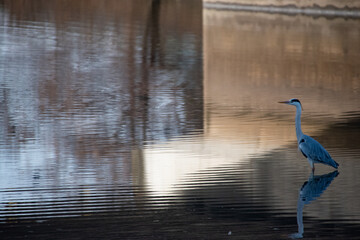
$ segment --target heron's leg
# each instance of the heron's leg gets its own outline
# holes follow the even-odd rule
[[[309,161],[312,172],[313,174],[315,172],[315,168],[314,163],[309,157],[308,160]]]
[[[312,160],[311,162],[310,165],[311,163],[312,173],[314,173],[315,169],[314,162]]]

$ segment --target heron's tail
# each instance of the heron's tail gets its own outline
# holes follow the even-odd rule
[[[331,162],[331,166],[337,169],[338,169],[339,164],[334,160]]]

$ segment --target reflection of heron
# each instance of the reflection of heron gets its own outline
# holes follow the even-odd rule
[[[304,183],[299,192],[297,207],[297,216],[298,232],[290,235],[291,238],[302,238],[304,233],[303,220],[303,209],[306,204],[309,204],[323,193],[333,180],[339,174],[337,170],[336,171],[326,174],[319,176],[315,176],[311,173],[309,180]]]
[[[296,133],[298,142],[298,146],[303,155],[307,158],[312,168],[313,173],[315,169],[314,163],[322,163],[333,167],[338,169],[339,164],[333,160],[329,154],[322,145],[312,138],[304,134],[301,129],[301,117],[302,105],[298,99],[291,99],[288,101],[278,102],[296,106],[296,119],[295,117]]]

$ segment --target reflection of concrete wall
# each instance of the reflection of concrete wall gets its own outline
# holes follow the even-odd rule
[[[360,6],[360,2],[356,0],[309,0],[305,1],[293,0],[203,0],[204,2],[209,3],[217,3],[236,4],[247,5],[270,6],[288,6],[290,5],[298,7],[315,7],[313,6],[322,7],[326,7],[330,6],[338,8],[342,8],[346,7],[353,8],[359,8]]]
[[[334,19],[330,20],[322,18],[317,19],[301,16],[291,16],[268,14],[225,11],[220,11],[204,9],[204,88],[205,104],[220,108],[232,106],[239,109],[256,110],[260,109],[271,112],[275,109],[285,109],[279,104],[275,104],[278,100],[296,97],[302,100],[305,113],[325,115],[329,117],[338,117],[349,111],[359,110],[360,95],[358,93],[360,78],[360,47],[359,43],[360,35],[359,20]]]

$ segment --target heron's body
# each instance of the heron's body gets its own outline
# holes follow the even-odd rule
[[[287,104],[296,106],[296,115],[295,120],[296,132],[298,143],[299,149],[302,153],[308,160],[314,172],[315,166],[314,168],[314,163],[320,163],[328,165],[338,169],[339,164],[334,161],[326,150],[321,144],[311,137],[304,134],[301,129],[301,115],[302,107],[300,101],[297,99],[290,99],[289,101],[281,102]]]
[[[322,163],[331,166],[335,168],[338,168],[338,164],[334,161],[324,147],[314,139],[309,136],[305,135],[303,135],[303,136],[300,140],[298,145],[299,149],[302,153],[308,160],[313,169],[314,167],[314,163]]]

